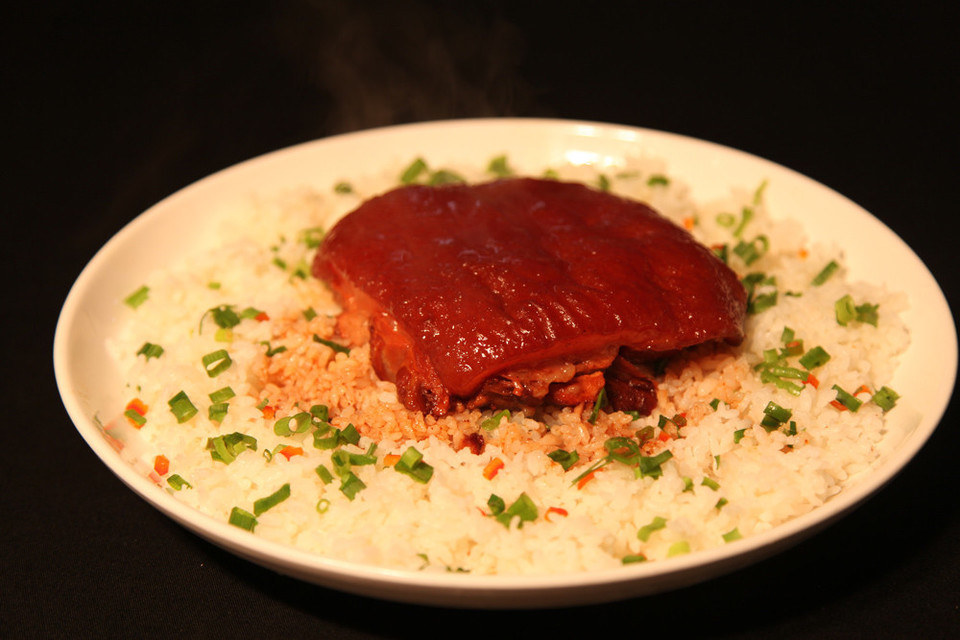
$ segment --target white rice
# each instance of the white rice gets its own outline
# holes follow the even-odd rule
[[[169,459],[169,473],[153,478],[182,501],[223,522],[235,507],[253,512],[253,503],[289,483],[291,497],[258,516],[253,534],[338,559],[414,571],[466,571],[476,574],[521,574],[582,571],[620,566],[625,557],[641,556],[650,561],[725,544],[730,539],[764,531],[817,507],[850,485],[878,458],[889,417],[866,394],[857,413],[835,409],[833,384],[851,392],[865,384],[872,392],[888,383],[910,336],[899,316],[907,297],[870,284],[846,282],[840,250],[810,243],[797,222],[773,220],[762,201],[753,206],[755,185],[740,185],[725,202],[697,204],[675,175],[668,186],[646,184],[650,176],[665,173],[663,162],[633,158],[624,177],[610,176],[613,190],[646,201],[681,224],[697,219],[691,232],[707,245],[732,242],[731,227],[716,222],[748,205],[756,211],[743,236],[769,238],[770,251],[748,267],[735,255],[729,262],[739,273],[760,272],[777,277],[778,304],[748,318],[747,339],[725,369],[701,369],[699,357],[661,384],[662,403],[655,415],[632,423],[624,414],[602,415],[603,428],[635,431],[684,411],[692,418],[666,445],[674,457],[662,465],[662,476],[639,478],[625,465],[611,464],[580,489],[573,482],[587,467],[586,462],[565,471],[544,452],[554,447],[551,429],[516,412],[494,432],[481,455],[452,445],[441,429],[418,441],[390,435],[377,443],[377,464],[352,468],[367,486],[351,500],[339,490],[338,480],[326,485],[315,470],[320,463],[331,469],[331,451],[314,448],[310,432],[284,438],[274,433],[274,420],[297,410],[267,418],[258,406],[275,384],[264,377],[264,343],[287,346],[287,365],[318,369],[332,382],[319,398],[303,398],[302,408],[315,401],[330,405],[334,427],[354,423],[362,432],[384,416],[401,425],[424,420],[399,405],[391,384],[378,381],[369,371],[369,352],[363,347],[341,355],[301,337],[313,333],[330,336],[338,309],[323,283],[291,274],[298,267],[309,266],[312,251],[296,239],[304,228],[324,227],[365,198],[396,184],[391,178],[357,177],[352,195],[293,191],[250,203],[249,211],[232,213],[209,250],[148,276],[149,300],[133,311],[109,347],[127,379],[129,396],[147,405],[141,462],[152,469],[157,454]],[[805,385],[797,397],[762,381],[751,367],[762,361],[764,349],[780,349],[784,326],[792,328],[807,348],[821,345],[832,358],[815,372],[820,388]],[[488,515],[491,493],[510,503],[525,492],[539,511],[535,521],[505,525]],[[232,329],[232,341],[218,342],[209,309],[222,305],[263,310],[269,321],[245,320]],[[423,485],[385,466],[384,455],[402,453],[412,444],[435,470],[429,482]],[[258,445],[227,464],[211,459],[208,439],[235,431],[255,437]],[[879,304],[878,326],[855,322],[842,327],[834,317],[834,302],[849,293],[857,303]],[[770,401],[791,409],[797,435],[766,429],[759,424]],[[208,394],[229,385],[236,394],[221,424],[207,419]],[[225,347],[234,363],[222,374],[211,379],[200,364],[202,356]],[[200,412],[178,425],[167,401],[183,390]],[[560,167],[561,177],[597,184],[596,168]],[[809,283],[831,259],[841,268],[821,287]],[[288,331],[309,307],[318,313],[302,334]],[[135,354],[146,341],[164,347],[162,357],[147,359]],[[262,455],[282,444],[302,447],[302,456]],[[491,480],[483,476],[484,466],[498,456],[505,465]],[[602,446],[602,438],[583,436],[585,458]],[[176,473],[191,485],[176,492],[165,480]],[[660,517],[665,526],[642,537],[637,532]],[[366,436],[348,451],[363,453],[373,441]],[[457,171],[476,180],[490,177],[459,166]],[[572,413],[553,416],[559,433]],[[706,403],[715,398],[723,400],[714,411]]]

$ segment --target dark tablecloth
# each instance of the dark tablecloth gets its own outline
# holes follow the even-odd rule
[[[927,446],[890,485],[849,516],[785,553],[700,585],[641,599],[554,611],[475,612],[398,604],[345,594],[287,579],[220,550],[166,518],[121,484],[78,436],[58,399],[50,356],[56,317],[75,277],[100,246],[131,219],[164,196],[218,169],[277,148],[349,130],[413,121],[476,116],[542,116],[606,121],[677,132],[740,148],[796,169],[852,198],[894,229],[924,260],[954,304],[958,299],[955,228],[959,160],[957,10],[955,3],[813,3],[773,9],[775,3],[585,3],[571,11],[552,3],[403,1],[361,3],[298,0],[278,3],[24,3],[3,19],[4,239],[7,290],[3,312],[5,422],[0,449],[0,637],[309,637],[363,638],[482,633],[511,636],[534,632],[584,638],[626,631],[634,637],[957,637],[960,633],[960,524],[957,495],[958,415],[955,401]]]

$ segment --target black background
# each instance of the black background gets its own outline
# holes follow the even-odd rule
[[[678,132],[743,149],[796,169],[849,196],[892,227],[926,262],[955,306],[958,299],[955,229],[959,154],[957,3],[741,3],[689,2],[612,4],[598,1],[562,11],[555,3],[406,1],[354,3],[298,0],[273,3],[28,3],[3,10],[4,262],[4,423],[0,454],[0,637],[311,637],[361,638],[486,633],[507,637],[534,632],[580,638],[626,632],[636,637],[956,637],[960,631],[960,519],[957,506],[958,415],[955,400],[930,442],[894,482],[843,521],[783,554],[706,584],[632,601],[555,611],[474,612],[403,605],[348,595],[284,578],[222,551],[176,525],[129,491],[103,466],[75,432],[56,394],[50,354],[57,313],[76,275],[106,240],[142,210],[194,180],[252,156],[330,134],[394,123],[471,116],[543,116],[606,121]]]

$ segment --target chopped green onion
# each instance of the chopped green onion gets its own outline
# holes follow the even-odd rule
[[[821,366],[830,360],[831,356],[820,346],[816,346],[807,351],[799,360],[799,362],[803,367],[809,371]]]
[[[637,537],[642,541],[647,542],[651,534],[656,531],[665,528],[667,522],[664,518],[657,516],[648,524],[643,526],[638,530]]]
[[[694,485],[693,480],[689,477],[684,476],[682,479],[684,484],[683,492],[690,492],[694,490]]]
[[[857,315],[856,310],[852,296],[848,294],[836,301],[834,307],[836,320],[841,326],[845,326],[850,322],[856,319]]]
[[[502,410],[483,420],[480,425],[481,429],[488,431],[492,431],[498,427],[503,419],[509,419],[511,415],[510,410]]]
[[[529,496],[524,492],[506,509],[496,515],[496,519],[508,529],[512,521],[516,517],[520,518],[519,528],[523,526],[523,522],[536,520],[538,514],[538,510],[535,504]]]
[[[733,442],[736,444],[740,442],[745,435],[746,429],[739,429],[734,432]]]
[[[207,375],[212,378],[218,376],[227,370],[232,364],[232,360],[225,349],[221,349],[202,356],[202,362]]]
[[[670,182],[669,178],[667,176],[660,174],[653,174],[647,181],[647,185],[652,187],[655,186],[668,186]]]
[[[464,178],[458,174],[452,171],[443,169],[432,172],[427,182],[431,186],[436,186],[440,185],[465,182]]]
[[[139,288],[124,299],[123,302],[130,307],[134,309],[138,308],[141,305],[148,299],[149,289],[148,287],[144,285]]]
[[[502,514],[506,507],[504,500],[499,496],[495,494],[491,494],[487,502],[487,506],[490,508],[492,515],[497,515]]]
[[[715,491],[717,491],[720,487],[719,483],[712,479],[708,477],[704,477],[701,483],[702,486],[705,486]]]
[[[352,472],[347,472],[341,479],[341,484],[339,489],[348,499],[352,501],[358,492],[367,487],[362,481],[362,480]]]
[[[124,412],[124,416],[133,422],[138,428],[143,426],[147,421],[145,417],[133,409],[129,409]]]
[[[213,290],[219,290],[221,287],[221,283],[216,281],[212,281],[207,284],[208,289]]]
[[[728,543],[742,538],[742,535],[739,531],[737,527],[726,533],[722,534],[723,540]]]
[[[740,237],[746,226],[752,219],[754,215],[753,209],[748,207],[743,207],[741,213],[741,220],[737,228],[733,232],[734,237]]]
[[[266,497],[259,499],[254,502],[254,514],[258,516],[289,498],[291,493],[290,484],[286,483],[282,487],[272,494]]]
[[[287,416],[276,421],[274,425],[274,433],[279,436],[290,436],[296,433],[303,433],[309,429],[312,425],[311,415],[307,412],[301,412],[291,416]],[[294,425],[291,429],[291,423]]]
[[[812,285],[817,286],[821,286],[836,272],[840,265],[832,259],[814,278],[812,281]]]
[[[781,334],[781,342],[786,344],[792,342],[795,338],[795,333],[793,329],[785,325]]]
[[[747,311],[750,314],[758,314],[776,305],[778,301],[778,292],[776,291],[758,295],[754,297],[749,301]]]
[[[214,422],[221,423],[227,414],[229,409],[229,402],[218,402],[210,405],[208,409],[208,419],[212,422]]]
[[[671,557],[679,555],[683,555],[690,552],[690,547],[689,542],[685,541],[679,541],[672,544],[669,548],[667,552],[667,557]]]
[[[714,507],[715,509],[719,510],[729,502],[727,498],[723,497],[721,497],[717,502]]]
[[[316,473],[324,484],[330,484],[333,480],[333,475],[325,465],[321,464],[314,469]]]
[[[636,554],[632,555],[628,555],[624,556],[621,560],[622,564],[626,565],[629,564],[646,562],[647,558],[641,554]]]
[[[564,471],[569,470],[579,459],[579,453],[575,450],[571,452],[561,449],[557,449],[547,454],[549,458],[561,465]]]
[[[601,388],[597,396],[590,414],[588,418],[588,423],[594,424],[598,418],[601,408],[606,405],[606,397],[605,388]]]
[[[785,434],[789,436],[793,436],[797,434],[797,426],[795,421],[790,420],[787,428],[782,430]]]
[[[621,462],[625,464],[632,465],[640,455],[640,448],[638,443],[629,438],[621,437],[613,437],[606,440],[604,445],[608,452],[607,458]]]
[[[792,395],[799,396],[803,389],[803,387],[773,374],[768,370],[763,370],[760,374],[761,382],[766,383],[773,384],[777,387],[786,391]]]
[[[733,249],[734,253],[742,258],[746,265],[750,265],[768,252],[769,248],[769,239],[764,235],[760,235],[749,242],[741,240]]]
[[[514,174],[513,169],[507,164],[507,155],[500,155],[491,159],[487,167],[487,172],[501,178],[510,176]]]
[[[837,385],[833,385],[833,389],[837,392],[836,401],[838,402],[852,412],[857,412],[863,402]]]
[[[402,473],[410,477],[416,481],[424,484],[428,482],[432,476],[434,468],[423,460],[422,454],[411,445],[402,455],[394,466],[395,471]]]
[[[227,465],[234,461],[239,454],[248,449],[255,451],[257,450],[257,441],[253,436],[237,432],[212,438],[208,438],[206,449],[210,451],[212,460],[223,462]]]
[[[317,317],[317,312],[311,307],[307,307],[302,313],[305,320],[310,321]]]
[[[353,186],[349,182],[343,181],[339,181],[334,186],[334,192],[343,195],[353,193]]]
[[[662,475],[661,465],[673,457],[673,454],[668,450],[664,450],[659,454],[650,457],[642,456],[639,459],[639,463],[638,468],[640,476],[659,477]]]
[[[869,324],[876,327],[878,323],[878,304],[864,303],[855,307],[856,315],[857,320],[864,323]]]
[[[600,190],[605,191],[609,191],[610,187],[610,181],[608,177],[604,174],[599,174],[597,181],[597,185]]]
[[[886,386],[882,386],[872,397],[872,401],[882,409],[884,413],[893,408],[900,397],[898,393]]]
[[[233,507],[229,517],[229,524],[233,525],[252,532],[257,524],[257,520],[254,515],[238,507]]]
[[[717,214],[716,218],[716,222],[719,226],[724,227],[732,227],[736,222],[736,216],[731,213],[726,212]]]
[[[209,396],[210,401],[214,403],[223,402],[232,399],[237,394],[228,386],[210,393]]]
[[[400,182],[403,184],[410,184],[416,181],[423,172],[427,171],[427,165],[423,158],[418,157],[403,171],[400,177]]]
[[[153,358],[159,358],[164,353],[164,349],[159,345],[153,344],[146,341],[137,352],[136,355],[144,355],[146,360]]]
[[[272,347],[268,341],[261,341],[260,344],[267,347],[265,354],[268,357],[273,357],[273,356],[286,351],[287,347],[283,345],[276,347]]]
[[[298,235],[298,240],[308,248],[313,249],[319,247],[322,243],[325,233],[323,228],[318,226],[302,229]]]
[[[198,413],[197,407],[193,405],[186,393],[182,390],[168,400],[168,404],[178,423],[184,423]]]
[[[760,424],[768,431],[779,428],[782,425],[792,416],[792,411],[783,407],[772,401],[769,401],[763,412],[764,414]]]
[[[320,344],[324,345],[332,349],[337,353],[343,353],[347,354],[350,352],[350,348],[336,343],[332,341],[321,338],[317,335],[313,333],[313,341]]]
[[[330,506],[330,501],[325,498],[321,498],[317,503],[316,507],[316,511],[321,514],[323,514],[327,512]]]
[[[167,480],[168,485],[172,487],[176,491],[180,491],[185,487],[189,489],[193,489],[192,485],[183,478],[178,474],[172,474]]]
[[[234,310],[232,306],[226,305],[222,305],[208,310],[201,319],[201,325],[202,327],[203,317],[206,317],[207,313],[211,314],[216,325],[222,329],[229,329],[239,324],[241,320],[240,316]]]

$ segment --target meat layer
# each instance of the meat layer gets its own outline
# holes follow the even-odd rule
[[[736,275],[691,235],[646,205],[573,183],[519,177],[476,185],[406,186],[369,200],[340,221],[328,234],[313,263],[313,275],[329,283],[345,308],[339,327],[353,342],[371,340],[371,356],[378,375],[396,383],[403,404],[439,416],[458,406],[536,406],[541,403],[568,404],[591,401],[606,384],[623,403],[640,405],[649,413],[652,382],[636,383],[637,362],[712,340],[741,341],[747,296]]]

